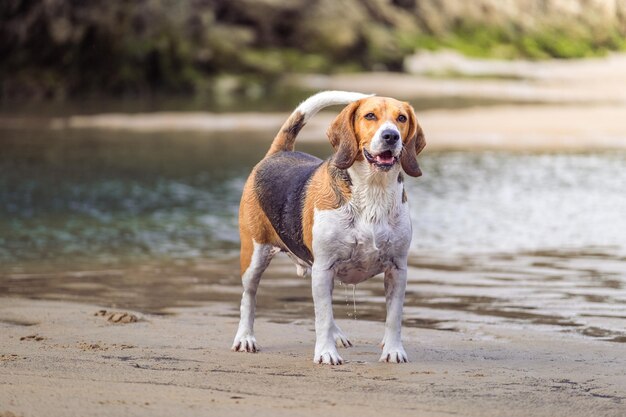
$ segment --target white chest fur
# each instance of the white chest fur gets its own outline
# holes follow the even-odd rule
[[[398,172],[380,173],[370,176],[364,175],[360,172],[350,172],[353,179],[352,198],[349,204],[334,210],[316,210],[314,217],[313,236],[313,248],[315,263],[318,267],[334,270],[336,278],[346,283],[356,284],[370,278],[401,262],[405,261],[411,238],[411,226],[407,202],[402,202],[403,185],[397,181]],[[353,168],[358,170],[360,166],[356,163]]]

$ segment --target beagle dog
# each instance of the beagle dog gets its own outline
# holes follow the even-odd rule
[[[333,319],[332,298],[334,279],[350,284],[357,284],[383,272],[387,313],[380,362],[408,362],[401,340],[401,322],[407,275],[407,257],[412,235],[411,225],[402,169],[408,176],[419,177],[421,173],[416,157],[425,146],[425,139],[412,107],[408,104],[394,99],[341,91],[325,91],[312,96],[299,105],[282,126],[265,157],[255,166],[244,187],[239,214],[241,245],[240,263],[244,290],[240,307],[241,319],[231,350],[243,352],[256,352],[258,347],[253,331],[257,289],[262,275],[276,252],[286,252],[295,263],[300,277],[311,273],[315,315],[316,343],[313,359],[315,363],[336,365],[344,363],[336,346],[351,347],[351,343]],[[324,161],[305,153],[293,151],[296,136],[308,120],[324,107],[338,104],[347,104],[328,129],[327,135],[335,151],[331,157]]]

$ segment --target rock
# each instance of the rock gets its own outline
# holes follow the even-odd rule
[[[332,72],[344,70],[402,70],[404,58],[418,50],[448,46],[467,54],[493,57],[566,58],[587,56],[626,47],[626,0],[478,0],[470,2],[459,0],[224,0],[171,2],[167,0],[139,0],[135,2],[69,2],[61,0],[38,2],[7,0],[6,11],[0,19],[0,97],[60,97],[102,92],[109,94],[136,94],[159,91],[176,93],[210,91],[224,75],[235,75],[243,78],[257,77],[259,85],[290,72]]]

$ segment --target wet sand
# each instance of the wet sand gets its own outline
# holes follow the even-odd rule
[[[382,323],[344,319],[339,322],[356,346],[342,353],[348,364],[338,367],[314,365],[311,360],[314,337],[312,317],[305,317],[289,325],[259,318],[256,331],[263,350],[257,354],[234,353],[227,349],[238,320],[222,313],[231,308],[217,303],[198,308],[174,309],[168,317],[136,313],[139,322],[115,325],[96,313],[103,307],[76,303],[3,298],[0,304],[2,335],[0,339],[0,414],[63,416],[79,415],[108,416],[131,415],[256,415],[260,416],[291,415],[311,416],[325,414],[378,416],[382,413],[433,416],[463,415],[468,416],[623,416],[626,411],[626,359],[622,347],[563,335],[556,339],[541,332],[500,329],[498,337],[482,338],[465,333],[413,328],[404,329],[405,346],[412,362],[404,365],[377,363],[380,351],[376,344],[383,330]]]
[[[444,253],[440,251],[422,252],[409,257],[408,282],[404,310],[404,326],[449,332],[461,332],[476,338],[497,339],[502,328],[522,332],[542,332],[558,341],[563,335],[593,340],[622,350],[626,341],[626,290],[624,268],[626,261],[623,253],[607,248],[590,248],[585,250],[485,253]],[[65,269],[30,265],[31,272],[22,270],[0,272],[0,293],[22,298],[87,303],[111,308],[136,310],[145,314],[168,315],[174,310],[184,308],[203,308],[214,303],[223,306],[220,315],[237,318],[242,289],[238,269],[237,254],[224,254],[220,258],[137,262],[133,265],[108,269],[94,265],[89,269]],[[309,279],[296,276],[293,263],[281,253],[274,259],[264,275],[257,297],[258,303],[257,316],[279,323],[295,323],[313,317],[313,306]],[[335,317],[372,321],[382,323],[385,317],[382,275],[353,287],[336,282],[333,296]]]
[[[240,289],[235,255],[184,265],[140,265],[132,268],[96,269],[6,269],[0,272],[0,416],[142,415],[318,415],[323,412],[350,415],[408,414],[426,416],[626,416],[625,292],[623,248],[575,248],[570,252],[549,252],[462,254],[442,252],[412,258],[405,313],[404,340],[411,364],[378,364],[378,343],[383,331],[382,284],[378,278],[358,286],[355,317],[349,288],[336,288],[334,313],[356,347],[341,353],[348,364],[338,367],[313,365],[313,312],[308,279],[295,279],[292,265],[282,259],[272,264],[261,286],[256,334],[263,350],[257,355],[229,352],[236,327]],[[317,79],[320,88],[366,89],[377,82],[381,94],[408,93],[406,82],[410,76],[419,94],[448,94],[452,96],[499,96],[520,101],[526,95],[530,104],[419,112],[420,120],[428,136],[429,148],[589,149],[626,147],[626,107],[622,89],[615,87],[626,72],[610,70],[612,75],[574,63],[581,76],[574,79],[559,69],[554,77],[542,76],[534,80],[426,80],[413,76],[375,74]],[[268,138],[282,123],[286,114],[160,114],[79,116],[41,121],[40,127],[63,129],[113,129],[133,131],[267,132]],[[334,113],[321,113],[303,130],[300,140],[321,141]],[[118,324],[106,320],[111,312],[125,312],[139,319],[136,323]],[[1,125],[12,128],[31,127],[33,120],[14,118],[0,120]]]
[[[624,323],[623,257],[596,252],[541,252],[512,255],[437,256],[426,254],[411,258],[403,334],[411,364],[378,364],[384,317],[384,298],[379,277],[358,285],[354,309],[351,289],[337,284],[334,296],[335,316],[356,347],[340,351],[347,364],[334,367],[313,364],[314,322],[309,280],[295,277],[292,263],[281,255],[268,268],[260,288],[256,336],[263,350],[257,354],[236,353],[229,350],[238,321],[238,302],[241,292],[234,256],[185,264],[144,265],[129,269],[29,273],[15,272],[0,275],[4,296],[0,301],[0,414],[60,416],[81,415],[107,416],[130,415],[317,415],[328,412],[347,415],[414,414],[425,416],[623,416],[626,411],[626,365]]]

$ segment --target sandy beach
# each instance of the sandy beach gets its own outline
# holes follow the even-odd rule
[[[356,345],[342,354],[348,363],[342,367],[318,366],[311,361],[314,338],[312,317],[304,317],[296,323],[276,323],[263,318],[257,321],[257,335],[264,349],[256,355],[228,351],[237,318],[223,313],[233,309],[216,303],[200,308],[178,309],[165,316],[134,313],[140,321],[126,324],[114,324],[96,313],[105,307],[76,303],[3,298],[0,304],[0,352],[0,415],[5,416],[120,416],[214,415],[311,416],[323,413],[372,416],[409,414],[424,416],[623,416],[626,411],[625,376],[626,358],[621,344],[601,343],[563,335],[559,340],[538,332],[501,329],[497,337],[477,338],[471,334],[409,328],[404,330],[405,346],[412,362],[404,365],[378,363],[377,335],[382,332],[382,323],[362,320],[339,320]]]
[[[370,73],[326,76],[294,76],[290,84],[313,91],[338,89],[373,93],[409,100],[418,110],[417,114],[428,140],[428,150],[473,148],[527,150],[588,149],[613,149],[626,147],[626,94],[622,87],[626,81],[626,55],[612,55],[606,58],[567,61],[511,62],[463,59],[459,58],[450,63],[445,53],[430,58],[440,70],[457,73],[460,78],[433,78],[426,74]],[[106,129],[149,133],[167,131],[222,133],[266,132],[270,138],[279,128],[288,115],[281,113],[233,113],[219,114],[204,112],[192,113],[156,112],[133,114],[101,114],[50,119],[45,122],[53,129]],[[337,112],[326,111],[310,120],[299,136],[298,141],[327,141],[325,131]],[[420,110],[421,99],[475,100],[476,104],[460,109],[442,108]],[[13,124],[16,128],[38,122],[31,120],[13,120],[1,119],[0,124]],[[431,67],[427,62],[414,65],[426,72]],[[480,100],[496,100],[489,105],[480,104]],[[492,79],[493,76],[513,79]]]
[[[380,278],[359,285],[354,307],[346,286],[335,288],[335,316],[355,347],[340,351],[347,364],[327,367],[312,363],[315,332],[309,279],[294,278],[293,266],[285,255],[276,258],[261,283],[255,333],[262,350],[257,355],[229,351],[238,321],[238,301],[241,293],[235,259],[199,262],[185,268],[162,265],[142,265],[129,270],[99,270],[58,273],[5,273],[0,279],[5,295],[0,301],[0,416],[25,416],[244,416],[313,416],[325,413],[360,416],[396,415],[445,416],[543,416],[550,417],[623,416],[626,412],[626,384],[623,324],[623,258],[562,252],[519,255],[449,256],[443,259],[426,253],[411,259],[403,332],[404,344],[411,362],[407,364],[378,363],[385,310]]]
[[[418,110],[428,143],[425,161],[431,151],[498,149],[502,155],[440,153],[429,178],[448,176],[447,181],[432,183],[429,195],[419,193],[429,185],[427,175],[409,191],[430,201],[410,200],[419,211],[421,233],[444,246],[411,257],[403,337],[411,363],[400,365],[378,363],[384,303],[380,280],[359,284],[359,319],[347,318],[352,307],[347,298],[335,299],[338,322],[356,346],[341,353],[347,364],[333,367],[313,365],[314,327],[309,281],[295,278],[293,266],[284,260],[271,265],[261,286],[256,335],[262,349],[258,354],[235,353],[229,350],[238,320],[239,283],[237,261],[229,222],[236,218],[223,201],[240,192],[243,181],[228,159],[255,164],[243,145],[231,151],[222,142],[249,135],[262,150],[285,119],[287,113],[116,113],[39,118],[35,115],[0,117],[0,128],[10,129],[15,149],[22,150],[20,132],[35,128],[58,136],[38,140],[59,145],[46,154],[52,162],[19,189],[30,191],[32,183],[47,191],[69,181],[64,200],[44,211],[47,223],[6,223],[23,258],[0,270],[0,417],[60,416],[277,416],[356,415],[610,417],[626,416],[625,291],[623,228],[622,152],[626,147],[626,59],[620,55],[602,59],[556,63],[482,64],[470,71],[472,76],[495,75],[507,79],[439,79],[420,74],[373,74],[299,77],[293,81],[303,88],[360,90],[409,99],[417,106],[419,99],[437,97],[503,100],[498,104]],[[194,263],[153,264],[139,260],[132,267],[64,264],[65,252],[52,259],[39,259],[38,253],[60,248],[70,237],[81,236],[102,258],[118,256],[106,243],[128,252],[136,246],[153,257],[194,249]],[[169,143],[156,134],[171,134],[185,144],[172,159],[124,147],[135,139],[159,142],[169,157]],[[337,112],[321,112],[304,128],[298,141],[326,142],[325,130]],[[225,241],[230,254],[207,256],[196,247],[212,239]],[[523,152],[599,150],[597,155],[529,156]],[[535,250],[505,252],[502,246],[512,236],[518,242]],[[87,183],[67,166],[94,165]],[[197,214],[158,205],[167,197],[173,208],[197,206]],[[15,183],[34,171],[30,165],[19,166]],[[224,184],[213,194],[208,192],[211,174]],[[129,209],[152,216],[142,224],[127,213]],[[482,237],[491,251],[471,253]],[[85,133],[89,146],[71,136],[69,132]],[[29,241],[31,228],[39,230],[38,242]],[[15,207],[30,207],[30,202],[15,198]],[[92,132],[114,132],[101,138],[91,138]],[[172,229],[158,235],[155,223]],[[120,222],[120,234],[105,234]],[[105,145],[119,139],[116,153]],[[151,181],[169,169],[173,170],[159,182]],[[77,152],[74,160],[53,158]],[[116,192],[126,197],[122,203],[111,197]],[[98,148],[105,156],[88,159]],[[227,217],[208,217],[210,209]],[[438,221],[448,227],[427,228]],[[115,138],[118,132],[138,135]],[[70,249],[81,254],[80,242]],[[202,134],[185,139],[187,131]],[[13,160],[5,171],[13,175]],[[467,62],[452,70],[463,72]]]
[[[536,150],[626,149],[626,106],[616,105],[547,105],[510,105],[452,110],[429,110],[418,112],[418,118],[427,136],[429,150],[456,149],[482,149]],[[167,131],[176,132],[205,132],[218,135],[222,133],[237,133],[244,134],[265,132],[268,143],[288,115],[280,113],[261,114],[257,113],[229,114],[156,112],[158,113],[128,115],[116,114],[106,114],[90,116],[73,116],[66,119],[55,119],[50,122],[53,129],[101,129],[151,133]],[[298,136],[298,142],[327,142],[326,129],[337,114],[330,112],[322,112],[310,121]]]
[[[428,142],[427,150],[458,149],[563,150],[608,149],[626,149],[626,94],[622,87],[626,81],[626,55],[611,55],[605,58],[565,61],[511,62],[463,59],[448,62],[446,53],[430,58],[431,62],[415,65],[427,73],[434,61],[438,70],[454,72],[459,78],[437,78],[427,74],[369,73],[326,76],[316,75],[293,76],[288,84],[312,91],[339,89],[374,93],[409,100],[418,110],[418,118],[425,131]],[[264,112],[229,113],[193,112],[109,113],[47,118],[0,116],[0,127],[15,129],[38,127],[58,130],[97,129],[143,133],[170,132],[197,132],[211,134],[262,134],[269,141],[287,117],[287,113]],[[297,139],[303,142],[326,142],[326,129],[337,111],[324,111],[309,121]],[[447,108],[421,109],[421,100],[475,100],[464,108]]]

